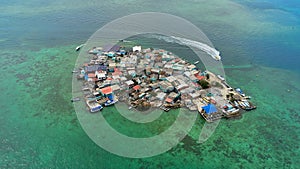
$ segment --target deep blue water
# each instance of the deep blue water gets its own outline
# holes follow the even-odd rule
[[[207,23],[203,21],[195,13],[176,13],[177,10],[170,12],[188,19],[204,31],[224,56],[235,55],[241,57],[241,61],[252,62],[269,66],[299,71],[299,58],[300,48],[298,44],[300,38],[299,1],[278,1],[236,1],[246,7],[251,13],[253,18],[257,19],[261,24],[265,21],[278,24],[280,27],[273,26],[269,34],[264,33],[256,34],[265,27],[260,27],[252,34],[237,34],[230,25],[230,21],[226,21],[222,24],[218,23]],[[82,43],[92,35],[92,33],[111,20],[118,18],[131,12],[143,12],[140,8],[134,9],[125,4],[114,4],[104,3],[100,4],[93,1],[95,5],[88,8],[68,9],[68,1],[62,1],[67,6],[61,10],[47,12],[39,14],[33,13],[29,13],[20,7],[16,7],[15,11],[11,11],[12,14],[0,13],[0,26],[1,48],[8,48],[39,49],[44,47],[48,47],[78,43]],[[33,1],[35,3],[16,1],[4,1],[1,5],[8,6],[23,4],[26,9],[42,7],[56,3]],[[167,3],[163,3],[158,7],[153,9],[153,11],[167,12],[170,10],[164,7],[171,6]],[[224,57],[224,62],[230,64],[232,63],[231,57]],[[229,44],[233,49],[236,45],[238,49],[233,53],[229,46],[224,45]],[[148,7],[145,11],[150,11]],[[248,32],[252,32],[251,27]]]
[[[257,0],[251,1],[235,0],[245,6],[246,6],[253,11],[265,11],[266,16],[261,16],[262,20],[266,20],[272,22],[285,26],[285,31],[280,30],[280,28],[274,28],[275,30],[278,29],[278,33],[273,34],[259,37],[255,37],[252,43],[246,42],[250,46],[249,49],[255,51],[258,56],[254,58],[260,61],[258,62],[270,66],[271,66],[294,70],[299,72],[300,68],[299,63],[300,63],[300,59],[299,55],[300,49],[299,41],[300,37],[300,33],[299,29],[300,23],[300,1],[268,0],[261,1]]]

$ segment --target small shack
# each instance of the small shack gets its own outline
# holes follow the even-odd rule
[[[206,113],[208,115],[218,112],[217,108],[214,106],[216,105],[210,104],[207,105],[202,107],[202,112],[203,110],[205,114]]]
[[[111,86],[110,86],[100,89],[101,94],[106,97],[110,100],[113,101],[113,97],[114,99],[113,94],[113,90]]]
[[[105,52],[115,52],[119,51],[121,47],[118,45],[111,45],[109,44],[104,46],[102,51]]]

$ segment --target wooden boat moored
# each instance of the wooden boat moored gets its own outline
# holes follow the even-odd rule
[[[74,98],[73,99],[72,97],[71,102],[75,102],[80,101],[80,98],[78,97]]]
[[[89,108],[90,112],[93,112],[91,113],[97,112],[103,109],[103,107],[98,103],[94,100],[87,100],[86,103]]]

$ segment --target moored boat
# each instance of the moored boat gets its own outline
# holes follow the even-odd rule
[[[225,78],[223,76],[219,75],[216,76],[220,79],[220,80],[225,81]]]
[[[163,111],[167,112],[171,109],[164,106],[161,106],[160,109],[165,110]]]
[[[108,100],[104,103],[104,107],[105,105],[106,107],[114,104],[118,101],[114,100]]]
[[[98,103],[94,100],[87,100],[86,103],[89,108],[90,112],[93,112],[91,113],[97,112],[103,109],[103,107]]]
[[[245,97],[245,95],[241,89],[239,88],[234,89],[237,91],[235,92],[238,92],[241,96]]]
[[[71,102],[75,102],[80,101],[80,98],[78,97],[74,98],[73,99],[72,97]]]

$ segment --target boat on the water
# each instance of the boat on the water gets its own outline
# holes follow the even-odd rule
[[[86,44],[82,44],[80,45],[75,48],[76,51],[78,51]]]
[[[161,106],[160,109],[165,110],[163,111],[167,112],[171,109],[164,106]]]
[[[250,105],[248,101],[244,100],[243,99],[243,103],[247,106],[245,107],[250,107]]]
[[[251,99],[251,96],[246,96],[243,98],[247,99]]]
[[[246,104],[243,103],[245,102],[239,101],[238,102],[241,108],[246,108],[247,107]]]
[[[245,97],[245,95],[241,89],[239,88],[234,89],[242,96]]]
[[[221,60],[221,56],[217,55],[213,56],[212,56],[215,60],[220,61]]]
[[[197,64],[201,61],[195,61],[194,64]]]
[[[104,105],[105,107],[106,105],[106,107],[114,104],[118,101],[115,100],[109,100],[105,102]]]
[[[123,40],[125,39],[120,39],[119,42],[121,42],[128,43],[133,41]]]
[[[236,102],[238,101],[234,101],[234,105],[237,107],[240,105]]]
[[[71,102],[75,102],[80,101],[80,98],[78,97],[74,98],[73,99],[72,97]]]
[[[245,109],[246,111],[250,111],[256,109],[256,106],[252,106],[250,107],[246,107]]]
[[[216,76],[220,79],[220,80],[225,81],[225,78],[223,76],[219,75]]]
[[[103,109],[103,107],[98,103],[94,100],[87,100],[86,103],[90,111],[90,112],[95,113],[93,112],[97,112]]]

